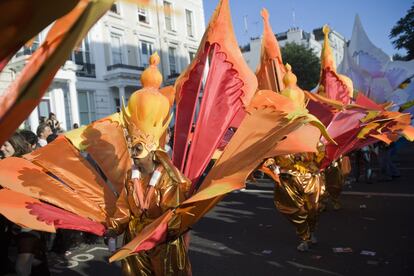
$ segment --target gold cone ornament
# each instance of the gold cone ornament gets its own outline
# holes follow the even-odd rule
[[[283,78],[283,82],[286,88],[281,91],[281,94],[291,99],[298,108],[305,108],[306,103],[305,100],[305,95],[303,91],[297,86],[297,77],[292,73],[290,64],[286,64],[285,68],[286,67],[287,71],[284,77]]]

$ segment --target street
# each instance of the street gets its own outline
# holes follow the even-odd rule
[[[292,226],[274,207],[273,200],[272,183],[267,180],[248,185],[246,190],[233,193],[228,196],[199,222],[191,232],[190,256],[194,275],[414,275],[414,214],[413,210],[414,198],[414,165],[412,161],[413,146],[411,144],[399,157],[397,164],[401,171],[402,176],[390,182],[375,182],[371,184],[362,183],[345,186],[341,199],[343,206],[341,210],[335,212],[330,205],[327,211],[322,213],[317,234],[319,242],[308,252],[303,253],[296,250],[299,241]],[[57,259],[50,260],[52,273],[56,275],[120,275],[120,264],[107,264],[108,251],[103,243],[96,245],[85,245],[73,251],[63,263]],[[332,248],[346,248],[341,252],[335,253]]]

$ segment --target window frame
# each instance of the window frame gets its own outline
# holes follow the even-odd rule
[[[150,21],[149,10],[143,7],[137,6],[137,13],[138,23],[141,24],[150,25]],[[141,16],[143,11],[144,13],[143,17],[144,15],[146,19],[147,20],[143,22],[141,21],[140,20],[140,14]]]
[[[186,17],[185,15],[186,25],[187,36],[193,38],[195,37],[194,18],[194,12],[192,10],[186,9],[185,8]],[[189,15],[190,21],[191,21],[189,26],[188,18],[188,13]],[[191,32],[192,33],[189,33],[189,28],[190,26]]]
[[[163,0],[164,16],[164,26],[167,31],[172,32],[176,32],[175,27],[175,25],[173,13],[173,3],[169,1]],[[166,4],[170,5],[169,6],[170,11],[168,12],[170,20],[170,25],[171,29],[168,29],[167,24],[167,20]]]
[[[111,64],[109,65],[122,64],[127,64],[125,63],[124,62],[125,58],[123,55],[123,40],[122,35],[117,33],[111,32],[110,35],[110,50]],[[113,42],[112,38],[116,38],[119,39],[119,49],[120,63],[115,63],[114,61]]]
[[[96,106],[95,95],[95,91],[91,90],[78,90],[78,105],[79,111],[78,109],[79,115],[79,121],[80,125],[87,125],[96,120]],[[79,94],[82,94],[80,93],[85,93],[86,95],[87,111],[85,112],[80,109],[81,106]],[[88,122],[85,124],[82,122],[82,118],[81,114],[84,114],[82,113],[87,113],[88,117]],[[92,113],[92,107],[94,108]],[[90,103],[94,102],[93,103],[93,104]]]
[[[171,45],[169,45],[168,48],[168,56],[169,70],[170,76],[175,75],[173,74],[178,74],[179,70],[177,59],[177,47],[175,47]],[[172,56],[174,59],[174,68],[175,72],[172,72],[171,67],[172,69],[171,58]],[[173,50],[173,54],[175,55],[171,55],[171,50]]]
[[[140,39],[138,40],[139,44],[139,52],[140,66],[145,68],[149,66],[149,59],[152,54],[156,51],[155,48],[155,43],[148,40],[142,39]],[[144,59],[143,54],[143,43],[144,43],[150,46],[149,49],[150,50],[147,54],[146,60]]]

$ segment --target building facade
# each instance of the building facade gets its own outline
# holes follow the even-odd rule
[[[150,0],[148,5],[142,7],[131,2],[117,1],[108,12],[94,25],[78,47],[59,70],[38,107],[34,110],[24,124],[35,131],[42,116],[48,116],[49,112],[55,113],[62,126],[65,130],[70,130],[75,122],[81,125],[86,125],[97,119],[110,115],[120,109],[122,97],[126,103],[131,94],[141,87],[140,78],[143,71],[148,65],[148,61],[151,54],[157,51],[161,58],[159,68],[164,78],[164,85],[173,84],[176,78],[186,67],[195,56],[205,28],[204,13],[202,0]],[[36,38],[32,46],[22,48],[10,62],[0,76],[0,92],[4,90],[16,77],[23,68],[31,54],[40,45],[49,29],[45,29]]]
[[[324,37],[322,27],[315,29],[309,33],[299,28],[292,28],[285,32],[275,34],[281,48],[288,43],[294,43],[302,45],[313,50],[316,55],[320,58]],[[250,68],[255,71],[259,63],[261,46],[261,37],[256,38],[252,38],[249,44],[243,47],[242,49],[244,57]],[[337,66],[342,62],[344,54],[344,49],[347,42],[343,36],[334,30],[331,30],[329,34],[330,46],[331,46],[333,55]]]

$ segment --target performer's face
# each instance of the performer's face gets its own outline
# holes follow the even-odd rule
[[[142,158],[138,158],[139,154],[143,151],[143,146],[139,143],[133,147],[132,148],[132,156],[134,163],[138,168],[141,173],[144,174],[148,175],[152,173],[155,169],[154,153],[152,152],[151,152],[146,156]]]

